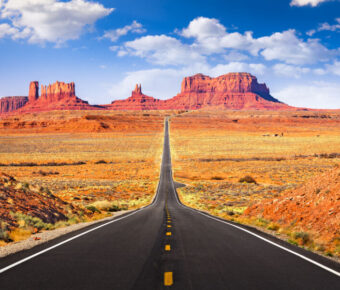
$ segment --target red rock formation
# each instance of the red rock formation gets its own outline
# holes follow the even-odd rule
[[[71,99],[72,98],[76,98],[75,93],[75,86],[74,82],[69,83],[59,82],[57,80],[57,82],[51,85],[45,86],[41,85],[41,99],[48,102],[52,103],[53,102],[57,102],[65,98]]]
[[[41,97],[36,97],[39,95],[38,82],[32,82],[30,86],[30,96],[28,104],[20,110],[23,112],[48,111],[51,110],[87,110],[100,109],[104,107],[98,106],[92,106],[88,104],[88,102],[82,100],[75,95],[75,85],[73,82],[69,83],[59,82],[57,82],[51,85],[45,86],[41,85]]]
[[[237,110],[245,109],[268,110],[287,109],[290,107],[281,103],[276,99],[271,96],[269,90],[265,84],[258,84],[256,77],[248,73],[230,73],[214,78],[200,74],[184,78],[181,87],[181,92],[173,98],[166,101],[166,107],[174,109],[181,109],[192,110],[204,108],[236,109]]]
[[[180,110],[213,109],[256,110],[287,110],[292,108],[280,102],[271,96],[269,90],[265,84],[259,84],[255,76],[248,73],[230,73],[216,78],[212,78],[201,74],[197,74],[193,76],[184,78],[181,87],[181,93],[170,99],[164,101],[143,95],[141,91],[141,85],[137,86],[128,99],[111,102],[113,103],[106,108],[116,110],[160,110],[164,109],[169,110],[175,109]]]
[[[15,96],[17,97],[4,97],[0,99],[0,114],[4,113],[8,113],[16,110],[22,107],[28,102],[28,98],[19,96],[20,97]]]
[[[132,95],[128,98],[124,100],[120,100],[114,101],[109,105],[105,106],[109,109],[114,110],[157,110],[162,109],[162,107],[164,103],[164,101],[148,96],[147,96],[142,93],[141,85],[137,84],[134,91],[132,91]]]
[[[281,227],[286,228],[291,232],[295,231],[297,232],[304,231],[311,234],[315,242],[327,245],[331,248],[335,249],[340,232],[340,201],[339,197],[340,187],[340,168],[336,167],[320,175],[315,176],[303,185],[293,190],[284,192],[281,196],[266,199],[247,208],[243,215],[250,217],[261,218],[278,223]]]
[[[30,83],[28,99],[31,103],[32,102],[38,99],[39,97],[39,83],[37,81],[33,81]]]

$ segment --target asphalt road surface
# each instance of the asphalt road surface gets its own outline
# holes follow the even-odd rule
[[[176,289],[300,289],[328,289],[340,289],[340,268],[339,264],[252,229],[224,221],[181,205],[178,201],[172,175],[168,128],[168,121],[165,121],[164,146],[159,185],[154,202],[149,206],[108,222],[104,222],[69,234],[40,246],[0,259],[0,289]]]

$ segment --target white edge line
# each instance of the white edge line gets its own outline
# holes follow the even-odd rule
[[[61,242],[57,244],[47,248],[41,251],[27,257],[1,269],[0,270],[0,274],[8,270],[25,262],[33,258],[51,250],[55,248],[73,240],[89,233],[105,226],[123,219],[133,215],[140,211],[141,210],[137,210],[125,216],[113,220],[96,227],[79,234]],[[141,208],[144,209],[146,208]]]
[[[4,273],[4,272],[21,264],[36,257],[57,247],[69,242],[73,240],[89,233],[103,227],[133,215],[147,208],[152,206],[158,201],[159,197],[159,185],[161,178],[161,171],[160,173],[159,180],[155,196],[154,197],[152,202],[148,205],[135,210],[131,213],[119,218],[113,220],[96,227],[81,233],[77,235],[63,241],[57,244],[47,248],[34,254],[27,257],[7,266],[1,269],[0,270],[0,274]],[[163,157],[163,153],[162,156],[161,167],[162,169]],[[165,127],[164,130],[165,132]],[[163,146],[164,148],[164,143]]]
[[[287,248],[272,241],[252,232],[248,230],[233,224],[226,221],[224,221],[214,217],[195,209],[193,209],[182,204],[179,200],[176,192],[176,198],[178,203],[183,207],[190,210],[200,214],[206,217],[217,221],[228,225],[238,229],[256,237],[262,240],[279,248],[297,256],[333,274],[339,277],[340,277],[340,272],[338,272],[328,267],[309,258],[305,256]]]
[[[281,249],[297,256],[323,269],[339,277],[340,277],[340,273],[335,270],[315,261],[305,256],[287,248],[272,241],[261,236],[241,227],[220,219],[214,217],[202,212],[199,210],[191,208],[181,203],[179,200],[176,189],[175,190],[174,184],[173,177],[172,180],[172,187],[175,194],[176,200],[179,205],[194,212],[198,213],[206,217],[217,221],[228,225],[238,229],[256,237],[264,241]],[[172,178],[172,173],[171,176]]]

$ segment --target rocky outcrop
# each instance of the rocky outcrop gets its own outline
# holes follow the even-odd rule
[[[166,101],[166,107],[174,109],[181,109],[192,110],[204,108],[236,109],[237,110],[245,109],[266,110],[287,109],[289,107],[271,96],[268,87],[264,84],[259,84],[256,77],[248,73],[230,73],[214,78],[201,74],[197,74],[193,76],[184,78],[181,87],[181,92],[173,98]]]
[[[219,109],[223,110],[227,109],[232,110],[287,110],[296,109],[280,102],[271,96],[268,87],[264,84],[258,83],[257,78],[249,73],[230,73],[214,78],[201,74],[184,78],[181,87],[181,92],[173,98],[166,100],[155,99],[142,93],[141,85],[137,84],[134,90],[129,98],[122,100],[117,100],[108,105],[98,106],[93,106],[84,101],[76,96],[74,83],[57,82],[46,86],[41,86],[41,95],[39,98],[39,83],[36,81],[30,83],[28,98],[24,97],[7,98],[1,99],[0,106],[1,104],[0,113],[4,113],[11,112],[18,109],[22,112],[49,111],[50,110],[96,110],[100,109],[119,110],[176,110]]]
[[[15,96],[13,97],[4,97],[0,99],[0,114],[3,113],[9,113],[23,107],[28,101],[28,99],[27,97]]]
[[[47,86],[41,86],[41,100],[44,101],[52,103],[53,102],[57,102],[63,99],[72,99],[76,98],[75,91],[75,86],[74,82],[69,83],[59,82],[57,80],[57,82],[51,85],[51,84]]]
[[[142,92],[141,85],[137,84],[134,91],[132,91],[132,93],[130,97],[124,100],[120,100],[114,101],[109,105],[107,107],[108,109],[113,110],[159,110],[163,108],[164,102],[164,101],[145,95]]]
[[[264,200],[251,206],[245,210],[244,216],[254,218],[261,218],[278,224],[283,229],[287,229],[291,232],[305,232],[310,234],[316,244],[319,243],[334,249],[337,245],[337,239],[340,234],[340,200],[339,196],[340,188],[340,167],[336,167],[320,175],[315,176],[303,185],[293,190],[284,192],[281,196]]]
[[[29,94],[28,98],[30,102],[32,102],[36,101],[39,97],[39,83],[36,81],[32,81],[30,84],[29,90]]]
[[[41,85],[41,96],[39,97],[39,82],[31,82],[30,86],[29,95],[29,101],[25,107],[20,110],[23,112],[47,111],[52,110],[86,110],[101,109],[101,106],[93,106],[89,105],[87,101],[84,101],[77,97],[75,93],[75,86],[74,82],[69,83],[59,82],[58,81],[53,84],[46,86]]]
[[[209,109],[253,110],[287,110],[292,108],[272,97],[266,84],[259,84],[256,77],[248,73],[231,73],[214,78],[201,74],[197,74],[193,76],[184,78],[181,87],[181,92],[173,98],[166,100],[161,100],[146,96],[141,91],[141,85],[137,85],[131,96],[128,99],[115,101],[107,107],[108,109],[119,110],[186,110]]]

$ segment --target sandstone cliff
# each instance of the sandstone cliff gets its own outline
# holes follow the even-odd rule
[[[22,107],[28,102],[28,98],[19,96],[20,97],[14,96],[16,97],[4,97],[0,99],[0,114],[3,113],[9,113],[18,109]]]
[[[174,109],[187,109],[192,110],[204,108],[227,109],[234,109],[238,110],[245,109],[265,110],[288,109],[289,107],[271,96],[269,90],[265,84],[259,84],[256,77],[248,73],[230,73],[214,78],[201,74],[197,74],[193,76],[184,78],[181,87],[181,92],[173,98],[166,101],[166,107],[170,107]]]
[[[111,104],[106,106],[108,109],[113,110],[159,110],[163,108],[164,102],[164,101],[148,96],[147,96],[142,93],[141,85],[136,84],[135,90],[134,90],[129,98],[122,100],[113,101]]]
[[[75,91],[75,86],[74,82],[69,83],[59,82],[58,81],[53,84],[46,86],[41,85],[41,96],[39,97],[39,82],[31,82],[30,86],[29,95],[29,101],[26,106],[21,109],[22,112],[49,111],[50,110],[88,110],[99,109],[102,107],[96,106],[92,106],[88,104],[88,102],[82,100],[76,96]]]
[[[29,89],[29,93],[28,98],[30,102],[36,101],[39,97],[39,83],[36,81],[32,81],[30,84]]]
[[[197,74],[193,76],[184,78],[181,87],[181,92],[173,98],[166,100],[160,100],[144,95],[141,91],[141,86],[137,85],[131,96],[128,99],[115,101],[106,108],[116,110],[185,110],[208,109],[223,109],[246,110],[287,110],[292,108],[280,102],[271,96],[268,87],[264,84],[259,84],[256,77],[248,73],[230,73],[214,78],[201,74]]]

